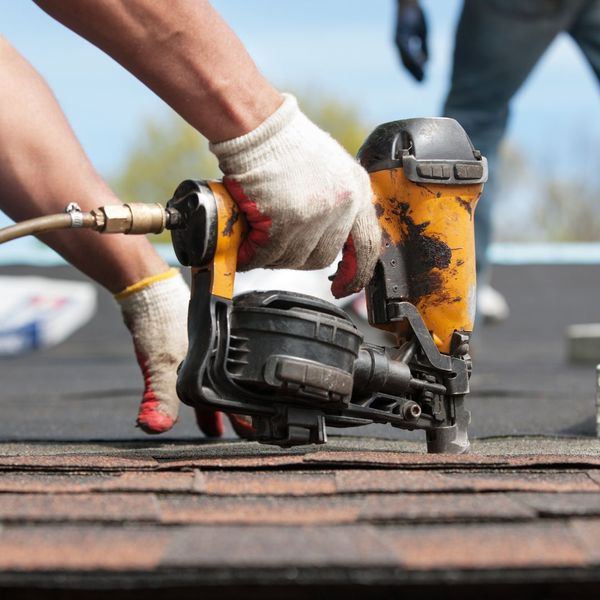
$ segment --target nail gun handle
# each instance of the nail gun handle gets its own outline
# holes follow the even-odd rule
[[[247,232],[247,223],[245,217],[221,181],[209,181],[208,185],[214,196],[217,208],[217,235],[215,252],[212,263],[212,283],[211,294],[229,299],[233,299],[233,293],[239,248]]]
[[[188,352],[178,371],[177,394],[186,405],[197,406],[207,401],[204,395],[204,378],[215,350],[222,328],[226,329],[231,309],[238,251],[246,231],[246,220],[221,182],[209,181],[186,180],[179,185],[166,207],[179,214],[178,225],[171,230],[173,248],[180,263],[192,269],[191,295],[188,310]],[[222,347],[215,360],[223,365]]]
[[[172,199],[167,203],[167,207],[175,209],[181,216],[181,224],[172,231],[172,241],[177,258],[181,264],[192,268],[193,282],[199,272],[211,275],[210,294],[230,300],[233,294],[238,252],[247,230],[247,221],[221,181],[208,181],[186,180],[178,186]]]

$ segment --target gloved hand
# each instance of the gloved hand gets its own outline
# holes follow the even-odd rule
[[[427,26],[424,13],[417,0],[399,0],[398,4],[395,40],[403,64],[418,82],[424,79],[424,68],[428,59],[427,36]]]
[[[339,297],[360,290],[370,279],[380,250],[381,232],[371,200],[372,194],[368,175],[334,139],[311,122],[299,109],[294,96],[284,94],[284,103],[256,129],[240,137],[210,145],[224,174],[224,183],[241,210],[245,213],[250,230],[239,251],[239,270],[246,270],[259,267],[302,269],[319,269],[331,264],[346,241],[343,258],[332,285],[333,294]]]
[[[185,356],[187,348],[187,311],[190,294],[189,288],[177,270],[172,269],[166,272],[143,280],[127,288],[114,296],[120,305],[124,321],[132,336],[136,357],[144,378],[144,391],[137,419],[138,426],[147,433],[155,434],[167,431],[176,423],[180,404],[175,388],[178,366]],[[196,409],[196,420],[203,433],[210,437],[220,437],[224,430],[222,413],[206,409]],[[242,437],[248,437],[252,433],[250,425],[242,418],[231,414],[230,419],[235,431]]]

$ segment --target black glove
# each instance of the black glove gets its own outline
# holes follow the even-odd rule
[[[395,40],[403,65],[418,81],[422,81],[424,76],[424,67],[428,59],[427,40],[427,26],[425,16],[418,2],[404,2],[400,0],[398,6]]]

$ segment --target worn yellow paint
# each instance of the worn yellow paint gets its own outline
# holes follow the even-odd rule
[[[441,352],[449,353],[453,331],[472,331],[475,312],[475,297],[476,283],[473,214],[484,184],[453,185],[413,183],[406,178],[401,168],[372,172],[370,175],[380,222],[385,233],[384,244],[395,244],[401,248],[407,270],[409,293],[407,298],[402,298],[416,305]],[[406,324],[398,323],[382,327],[395,332],[400,339],[407,334]]]
[[[220,181],[207,181],[209,186],[214,195],[216,201],[218,214],[218,231],[216,251],[211,267],[212,273],[212,281],[211,294],[232,300],[237,264],[238,251],[247,230],[246,219],[233,200],[225,187]]]

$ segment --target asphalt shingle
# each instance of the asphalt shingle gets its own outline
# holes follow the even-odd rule
[[[158,521],[159,513],[155,495],[146,493],[122,494],[117,493],[95,494],[57,494],[53,493],[41,494],[22,494],[0,494],[0,521],[5,522],[26,522],[30,523],[47,522],[124,522]]]
[[[158,567],[171,536],[169,531],[146,528],[122,528],[81,525],[70,527],[62,525],[26,526],[5,526],[0,533],[0,572],[11,571],[23,572],[26,578],[28,572],[43,571],[66,573],[74,571],[87,572],[142,570],[152,570]]]
[[[24,445],[22,457],[0,444],[0,587],[4,577],[23,582],[34,572],[39,581],[54,584],[68,573],[86,586],[89,576],[135,572],[139,580],[161,581],[166,573],[186,573],[212,581],[214,575],[232,581],[242,572],[246,581],[288,585],[290,573],[317,581],[325,569],[333,581],[398,581],[424,574],[429,581],[463,580],[487,581],[509,569],[518,580],[527,582],[530,574],[556,576],[556,567],[600,582],[600,549],[597,541],[599,492],[597,457],[585,455],[534,454],[539,440],[530,440],[530,454],[498,455],[432,456],[408,452],[405,444],[395,451],[389,441],[336,439],[328,452],[315,447],[286,451],[240,443],[201,444],[121,443],[103,455],[102,445],[68,444]]]
[[[420,570],[454,569],[477,570],[525,569],[567,567],[581,567],[598,564],[592,553],[582,548],[573,532],[567,523],[519,523],[521,524],[449,525],[443,528],[427,525],[418,527],[386,528],[379,531],[382,541],[394,547],[405,568]]]

